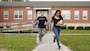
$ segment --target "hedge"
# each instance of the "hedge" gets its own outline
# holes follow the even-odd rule
[[[68,29],[74,29],[74,26],[68,26]]]
[[[83,30],[83,26],[79,26],[78,25],[77,30]]]
[[[90,30],[90,26],[86,26],[88,27],[85,27],[85,30]]]
[[[61,26],[61,29],[66,29],[66,24],[65,26]]]
[[[3,28],[1,25],[0,28]]]

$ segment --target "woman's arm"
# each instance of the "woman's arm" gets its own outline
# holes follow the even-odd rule
[[[62,25],[64,25],[64,20],[62,20]]]
[[[52,20],[51,20],[47,22],[46,25],[48,25],[54,21]]]

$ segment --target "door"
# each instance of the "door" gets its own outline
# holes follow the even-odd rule
[[[43,11],[44,12],[44,16],[48,19],[48,11]],[[37,11],[36,15],[37,13],[37,17],[41,16],[40,12],[42,11],[38,11]]]

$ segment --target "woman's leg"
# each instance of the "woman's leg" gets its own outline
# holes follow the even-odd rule
[[[58,37],[60,35],[61,29],[62,28],[57,28],[58,30]]]
[[[59,35],[58,32],[58,28],[57,27],[53,27],[53,30],[55,34],[56,38],[56,39],[58,46],[60,46],[59,39],[58,40]]]

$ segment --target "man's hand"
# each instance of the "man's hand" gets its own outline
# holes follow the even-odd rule
[[[39,20],[36,20],[36,23],[39,23]]]

